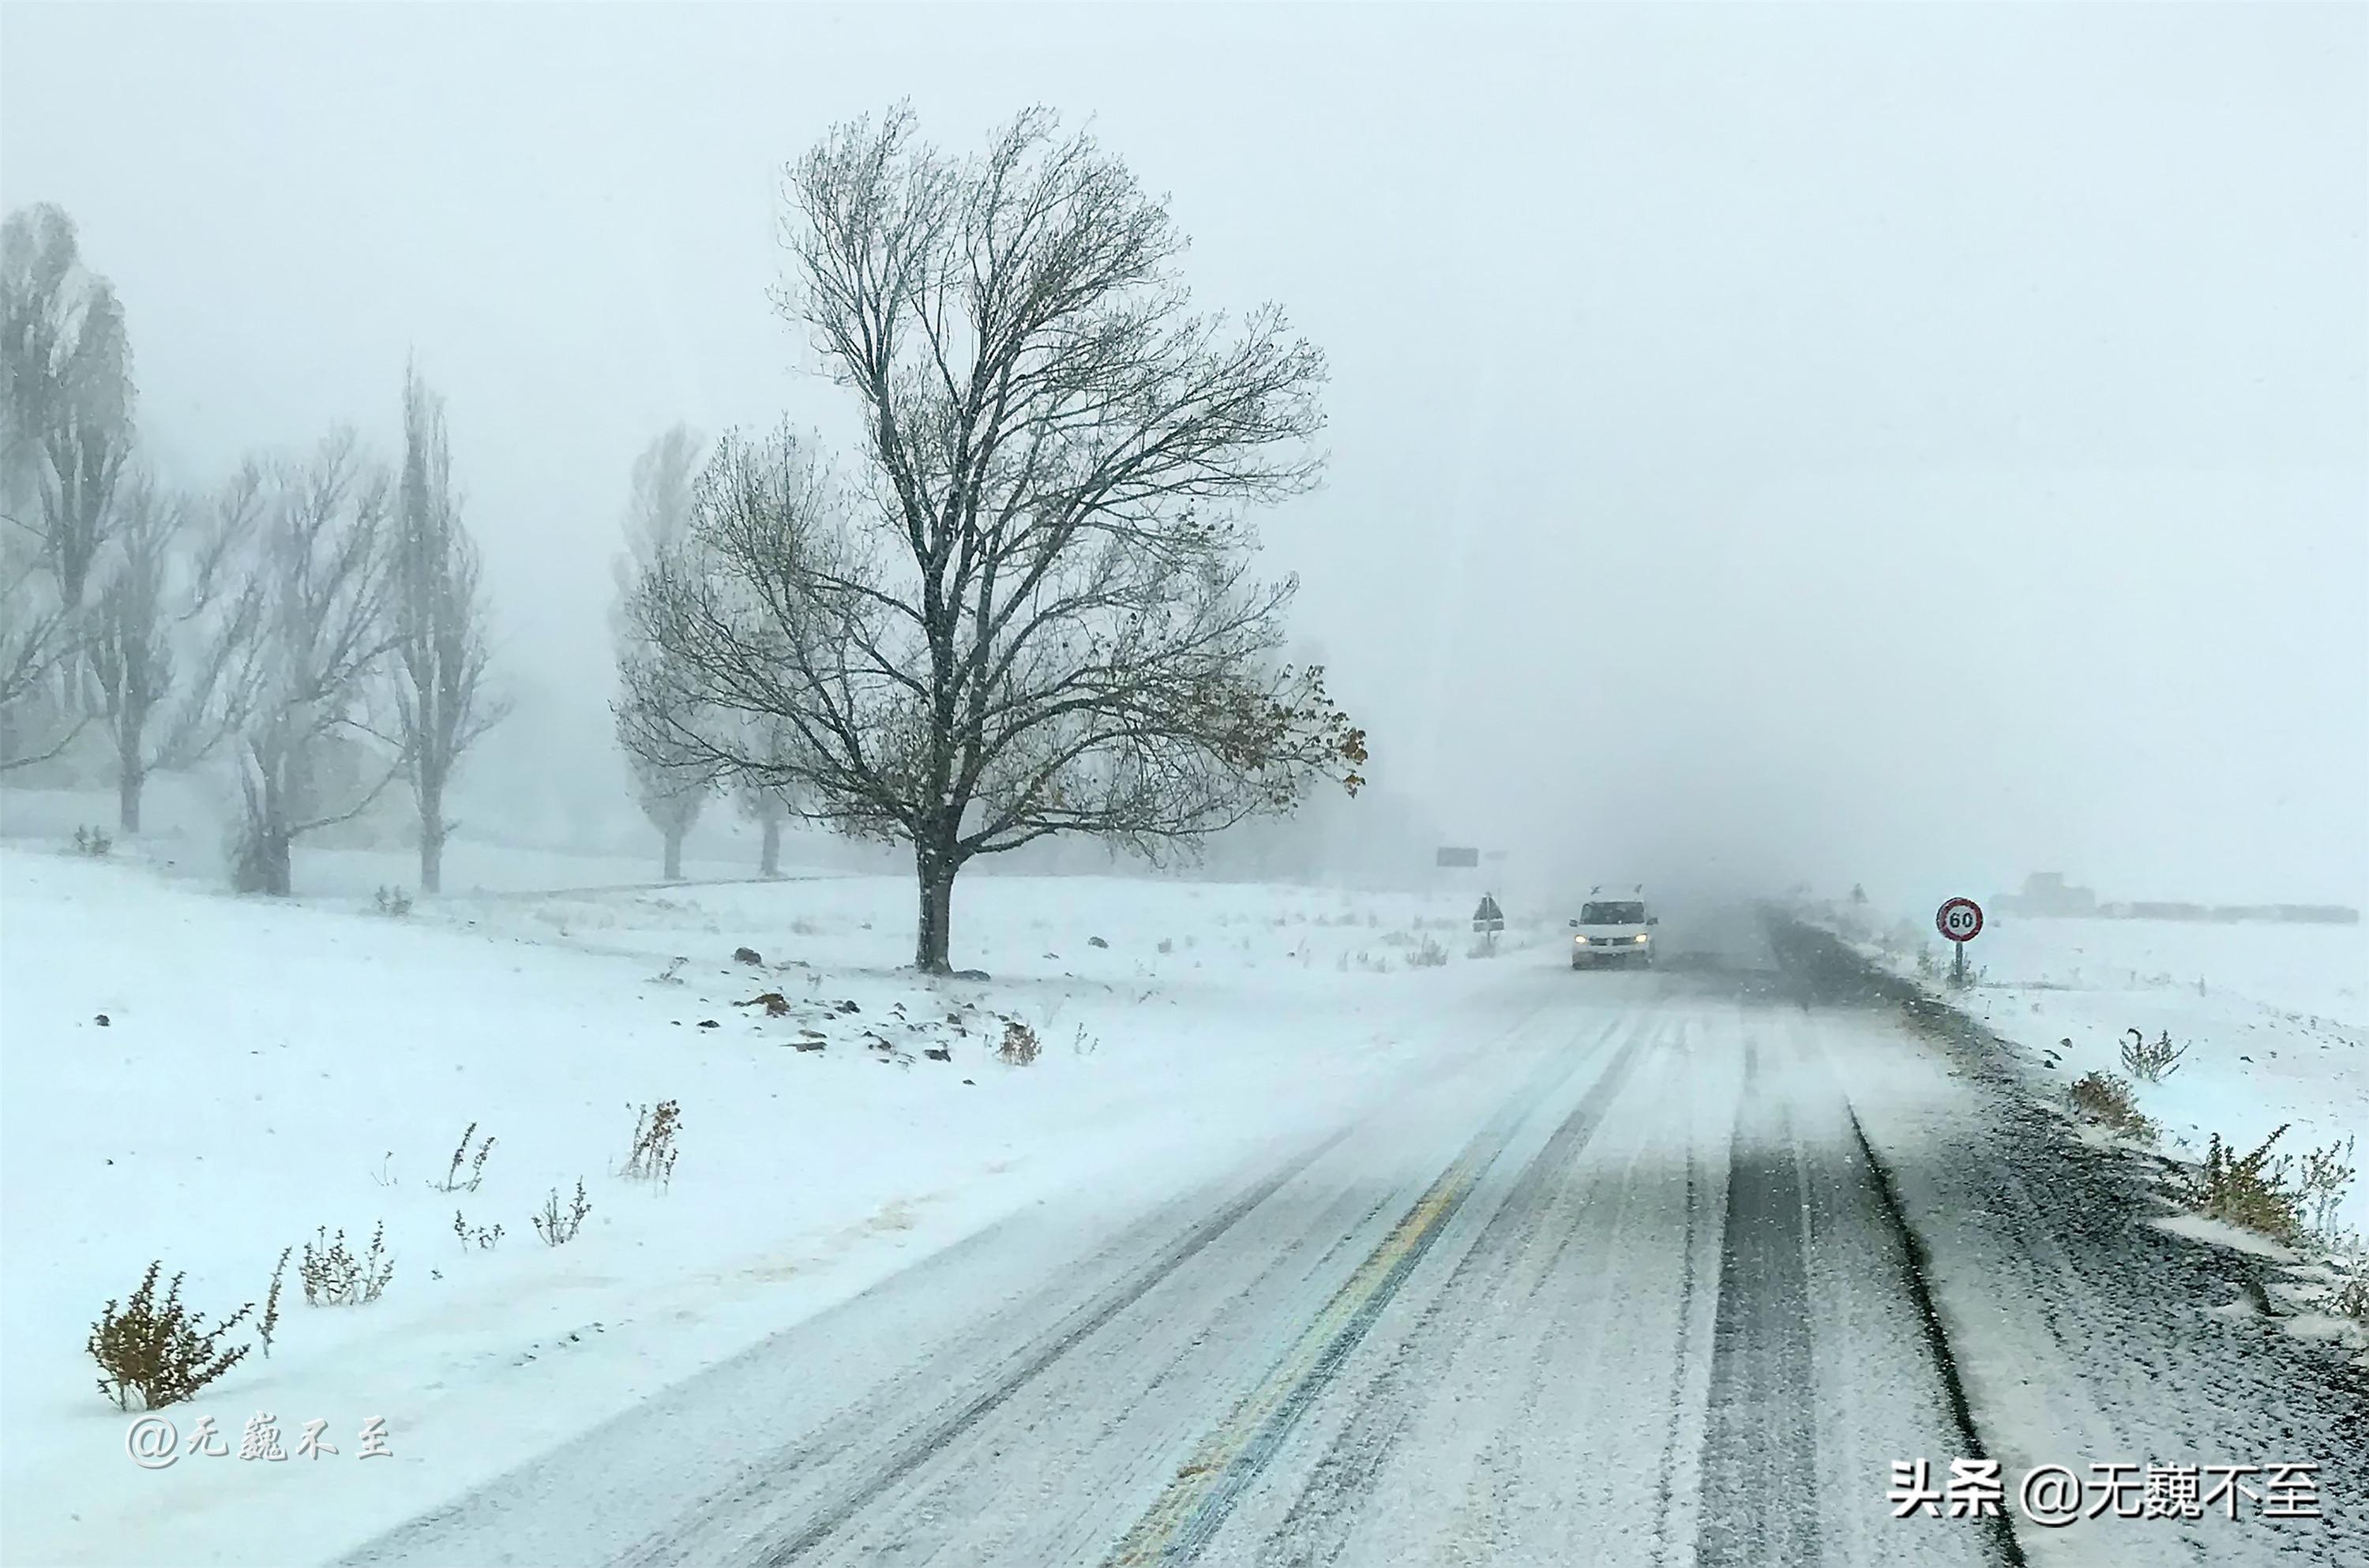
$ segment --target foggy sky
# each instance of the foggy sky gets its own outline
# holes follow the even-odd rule
[[[1450,833],[1591,879],[1791,879],[1982,896],[2031,868],[2059,868],[2112,896],[2351,898],[2369,896],[2369,17],[2363,6],[1312,8],[52,7],[0,8],[0,202],[59,201],[128,309],[145,442],[175,478],[211,484],[250,449],[295,446],[344,421],[393,450],[406,353],[449,398],[454,461],[486,559],[505,669],[541,733],[607,749],[609,569],[633,455],[666,425],[795,421],[844,438],[850,407],[772,308],[779,171],[836,121],[910,97],[929,139],[961,151],[1033,101],[1092,121],[1194,237],[1184,273],[1204,305],[1278,302],[1331,358],[1327,487],[1264,517],[1271,567],[1302,574],[1295,631],[1323,647],[1338,694],[1372,733],[1378,780],[1424,797]]]

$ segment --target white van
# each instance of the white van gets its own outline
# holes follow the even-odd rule
[[[1592,898],[1583,904],[1579,916],[1568,921],[1573,933],[1572,967],[1575,969],[1610,965],[1651,966],[1654,943],[1650,928],[1659,923],[1642,898],[1617,899]]]

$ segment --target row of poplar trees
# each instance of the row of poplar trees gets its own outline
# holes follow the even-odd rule
[[[74,224],[61,209],[44,204],[10,213],[0,227],[0,772],[96,749],[112,764],[120,830],[139,832],[143,789],[154,775],[221,761],[237,780],[232,867],[241,890],[288,894],[293,847],[303,835],[359,814],[400,780],[418,805],[420,887],[440,887],[448,786],[465,751],[504,711],[486,681],[486,614],[477,552],[460,515],[441,400],[409,369],[402,389],[403,452],[393,465],[372,455],[350,431],[333,431],[303,454],[251,458],[209,491],[178,490],[160,481],[140,447],[130,332],[113,285],[84,262]]]

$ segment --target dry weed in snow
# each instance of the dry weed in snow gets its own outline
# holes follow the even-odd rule
[[[160,1302],[155,1297],[161,1260],[150,1264],[138,1288],[119,1312],[117,1300],[108,1300],[86,1346],[101,1369],[97,1387],[121,1409],[130,1410],[135,1398],[141,1408],[152,1409],[184,1402],[237,1365],[250,1347],[223,1345],[223,1338],[254,1310],[251,1302],[211,1328],[178,1299],[183,1275],[175,1275]]]
[[[532,1219],[537,1233],[551,1247],[562,1246],[574,1239],[589,1211],[590,1206],[580,1176],[577,1183],[573,1199],[567,1209],[562,1210],[558,1191],[555,1186],[548,1196],[544,1209]]]
[[[2121,1050],[2121,1058],[2125,1070],[2134,1077],[2151,1084],[2160,1083],[2175,1070],[2190,1047],[2183,1046],[2175,1048],[2166,1030],[2156,1042],[2148,1043],[2140,1029],[2126,1029]]]
[[[383,1221],[375,1226],[368,1252],[359,1258],[348,1247],[342,1229],[331,1239],[323,1227],[315,1230],[320,1245],[304,1242],[299,1274],[308,1306],[363,1305],[378,1301],[392,1278],[394,1263],[383,1248]]]
[[[2159,1133],[2154,1123],[2138,1110],[2130,1083],[2113,1075],[2093,1070],[2076,1082],[2069,1091],[2070,1101],[2078,1112],[2124,1136],[2152,1144]]]
[[[1012,1066],[1027,1066],[1036,1061],[1041,1052],[1041,1044],[1036,1032],[1019,1021],[1006,1019],[1002,1038],[998,1047],[998,1059]]]

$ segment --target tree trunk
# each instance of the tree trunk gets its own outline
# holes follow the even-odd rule
[[[782,825],[778,819],[767,818],[761,823],[761,876],[774,877],[780,874],[780,853]]]
[[[119,816],[120,830],[126,835],[135,835],[140,831],[142,797],[145,773],[135,764],[119,768]]]
[[[419,887],[423,894],[441,893],[441,870],[448,827],[441,813],[441,787],[440,783],[423,784],[418,795],[418,805],[421,819],[419,847],[420,853]]]
[[[943,974],[950,971],[949,951],[951,892],[958,864],[950,854],[917,845],[916,853],[919,911],[915,967],[927,973]]]
[[[261,781],[247,796],[246,817],[234,864],[234,884],[238,892],[286,898],[292,890],[292,835],[289,829],[288,791],[275,768],[263,767]]]
[[[283,829],[265,823],[250,823],[237,852],[237,863],[234,870],[235,886],[239,892],[276,897],[288,897],[292,890],[292,840]]]
[[[285,898],[292,895],[292,837],[283,829],[275,827],[267,837],[265,843],[266,890],[270,896]]]
[[[679,882],[682,878],[681,863],[685,830],[681,829],[664,830],[664,880]]]

